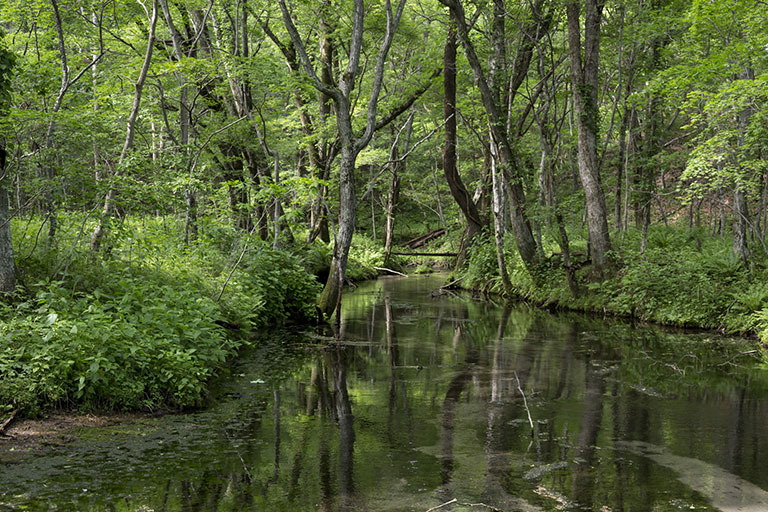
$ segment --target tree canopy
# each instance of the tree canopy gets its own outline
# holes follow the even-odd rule
[[[440,228],[463,234],[462,255],[484,231],[495,234],[498,272],[508,282],[506,248],[510,242],[532,276],[557,252],[572,280],[582,239],[591,281],[604,279],[622,265],[611,241],[635,223],[645,251],[650,224],[679,222],[733,237],[733,250],[747,267],[766,255],[768,184],[766,137],[768,37],[765,3],[739,0],[570,1],[561,3],[496,0],[405,0],[377,2],[358,0],[267,1],[9,0],[0,9],[3,31],[0,49],[0,133],[7,155],[2,184],[11,217],[42,215],[48,225],[46,246],[57,251],[57,218],[68,211],[86,214],[92,250],[109,259],[115,228],[128,216],[183,216],[185,244],[193,244],[208,221],[267,240],[275,247],[321,240],[333,244],[333,259],[318,306],[327,316],[338,306],[353,232],[363,233],[389,247]],[[11,240],[0,254],[12,259]]]

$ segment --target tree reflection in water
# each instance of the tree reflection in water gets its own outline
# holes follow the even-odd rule
[[[323,332],[309,343],[298,335],[293,349],[282,342],[266,343],[238,364],[219,404],[204,411],[149,420],[130,431],[68,445],[62,455],[30,458],[21,464],[0,465],[0,503],[13,503],[17,508],[90,510],[221,511],[424,511],[454,498],[466,502],[482,502],[503,510],[606,509],[639,512],[693,507],[712,511],[711,502],[738,503],[740,489],[749,489],[753,498],[768,484],[764,463],[768,450],[764,419],[768,410],[768,379],[745,366],[717,366],[723,361],[739,361],[739,346],[725,356],[709,349],[687,358],[691,338],[573,315],[557,316],[523,307],[500,308],[465,298],[429,296],[438,280],[410,278],[365,284],[345,297],[344,316],[335,337]],[[685,467],[699,475],[725,475],[710,487],[685,485]],[[535,423],[533,438],[518,380]],[[663,364],[673,356],[676,365]]]

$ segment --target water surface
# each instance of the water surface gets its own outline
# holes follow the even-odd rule
[[[506,511],[580,510],[642,512],[690,510],[736,512],[768,511],[768,377],[744,344],[707,333],[684,333],[573,314],[554,315],[524,306],[506,308],[467,297],[433,293],[442,282],[436,277],[382,278],[345,295],[340,340],[319,332],[275,336],[234,366],[214,407],[196,413],[147,419],[111,428],[81,430],[79,440],[24,458],[0,452],[0,510],[169,511],[429,511],[501,510]]]

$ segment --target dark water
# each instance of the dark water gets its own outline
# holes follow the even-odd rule
[[[743,344],[708,334],[685,334],[578,315],[553,315],[526,307],[504,308],[467,298],[429,294],[441,283],[437,278],[407,278],[367,283],[345,297],[341,343],[310,333],[268,341],[234,368],[215,406],[203,412],[149,419],[106,429],[82,430],[79,441],[49,448],[44,454],[19,456],[0,447],[0,510],[197,511],[426,511],[446,503],[438,511],[542,510],[647,511],[768,511],[768,376]]]

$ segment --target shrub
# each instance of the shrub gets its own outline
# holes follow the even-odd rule
[[[240,255],[239,244],[228,229],[213,230],[188,247],[181,245],[176,225],[169,228],[162,219],[145,218],[126,223],[115,240],[111,259],[105,260],[75,242],[82,219],[63,214],[58,246],[65,249],[47,251],[45,239],[32,243],[31,231],[42,232],[40,222],[15,223],[24,256],[19,265],[24,286],[12,301],[0,305],[0,339],[0,407],[11,405],[32,414],[52,405],[93,409],[125,409],[197,406],[205,399],[208,382],[243,345],[254,341],[248,334],[251,328],[313,318],[317,283],[291,254],[270,249],[265,243],[252,243],[228,283],[220,301],[215,300]],[[221,325],[240,324],[243,329],[240,334],[229,332]]]

